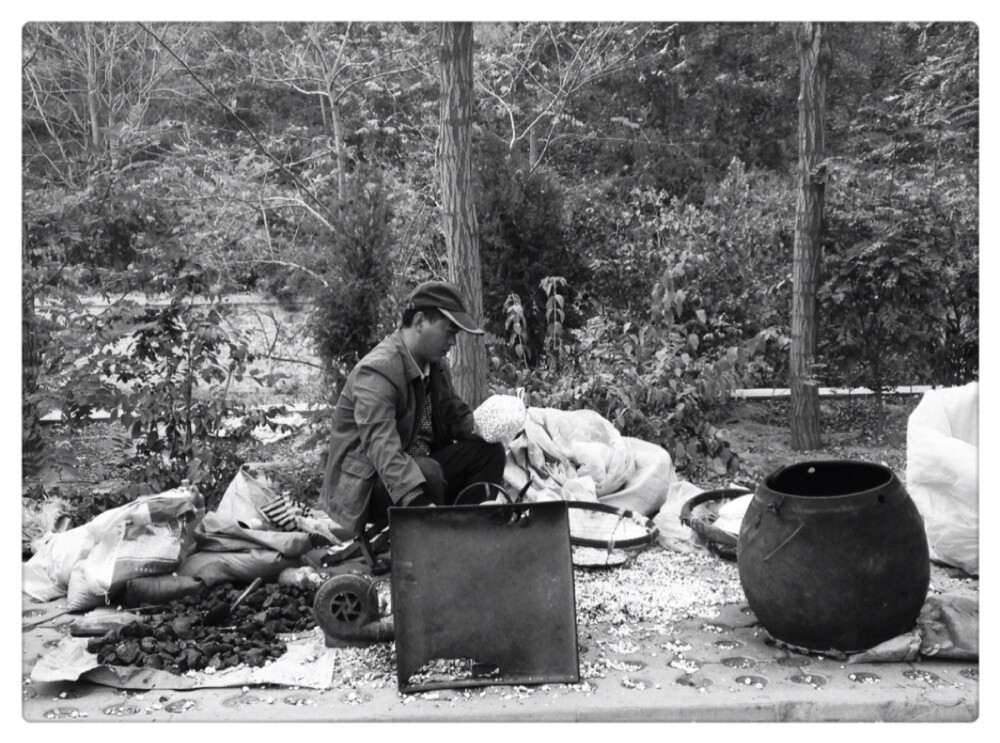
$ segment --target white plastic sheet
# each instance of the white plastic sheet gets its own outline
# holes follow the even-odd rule
[[[279,686],[326,689],[331,686],[339,655],[325,647],[323,635],[318,628],[304,637],[289,636],[286,640],[287,651],[284,655],[262,667],[237,666],[213,673],[191,671],[184,674],[176,674],[168,671],[141,667],[102,665],[95,654],[86,651],[87,638],[65,637],[53,648],[40,657],[32,669],[30,677],[33,683],[45,683],[81,680],[122,689],[188,689],[233,687],[270,684]]]
[[[923,517],[932,559],[959,568],[972,575],[979,575],[978,528],[978,457],[978,383],[971,383],[966,386],[927,391],[908,420],[906,486],[909,494]]]

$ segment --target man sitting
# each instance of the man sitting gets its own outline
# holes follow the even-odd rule
[[[459,289],[448,282],[433,281],[420,284],[408,297],[400,326],[359,361],[348,377],[333,414],[331,438],[320,499],[327,513],[350,533],[361,534],[368,523],[386,523],[388,507],[451,505],[467,485],[480,482],[501,485],[506,455],[502,444],[487,442],[473,433],[474,421],[470,407],[455,393],[445,357],[459,332],[484,333],[466,311]],[[478,495],[462,503],[480,502],[487,496],[477,488]]]

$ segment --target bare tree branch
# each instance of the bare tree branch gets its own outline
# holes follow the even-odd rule
[[[281,171],[285,173],[310,200],[324,211],[328,211],[326,205],[307,188],[295,174],[291,171],[277,158],[272,155],[242,118],[229,106],[220,99],[201,79],[184,60],[179,57],[163,40],[144,24],[140,23],[140,27],[144,29],[175,59],[179,62],[197,84],[205,90],[210,96],[217,103],[233,117],[244,131],[249,135],[256,148],[270,160],[276,164]],[[311,211],[319,216],[318,212],[310,207]],[[325,224],[329,224],[326,219],[322,218]]]

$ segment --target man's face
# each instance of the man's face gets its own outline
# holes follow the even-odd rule
[[[434,362],[438,361],[447,354],[454,344],[459,329],[449,319],[442,317],[432,322],[422,315],[415,320],[414,325],[417,331],[417,344],[414,351],[428,361]]]

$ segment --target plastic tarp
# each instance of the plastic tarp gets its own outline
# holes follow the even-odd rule
[[[889,640],[864,652],[849,656],[850,663],[870,662],[912,662],[921,656],[926,658],[976,661],[979,657],[979,609],[977,600],[957,593],[942,593],[928,596],[912,631]]]
[[[909,418],[907,430],[907,455],[906,488],[923,518],[932,560],[960,568],[971,575],[978,575],[979,565],[978,532],[978,443],[979,439],[978,382],[963,386],[927,391]]]
[[[647,516],[655,514],[663,504],[676,477],[669,452],[656,445],[636,438],[622,436],[612,424],[595,411],[587,410],[564,411],[552,408],[528,407],[523,433],[510,443],[504,477],[509,486],[519,493],[527,484],[525,498],[530,501],[557,499],[577,501],[595,501]]]
[[[280,686],[325,689],[331,686],[340,654],[325,649],[323,635],[318,629],[305,636],[289,636],[286,641],[287,651],[281,657],[262,667],[239,666],[211,673],[191,671],[181,674],[151,668],[108,665],[99,663],[96,655],[87,651],[87,638],[66,636],[53,648],[40,657],[32,669],[30,676],[32,683],[44,683],[81,680],[116,688],[137,690],[150,689],[189,689],[234,687],[271,684]]]

